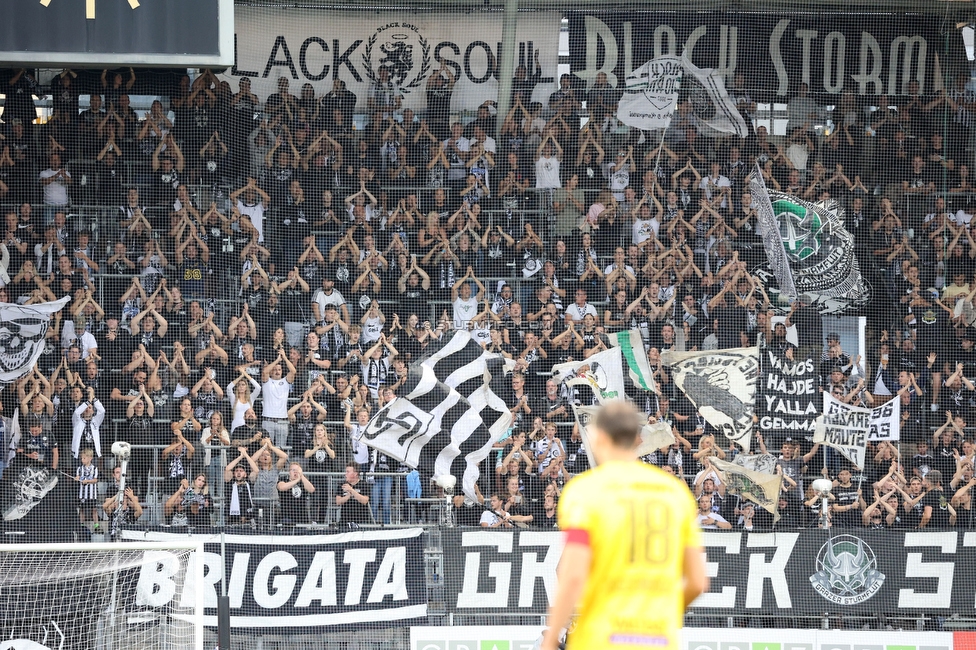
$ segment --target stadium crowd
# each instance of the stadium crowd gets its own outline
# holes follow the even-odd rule
[[[444,66],[426,81],[427,111],[404,110],[399,89],[381,74],[366,97],[356,98],[339,78],[324,96],[279,78],[277,93],[258,98],[244,77],[236,90],[209,71],[180,79],[170,97],[135,111],[128,94],[141,71],[108,71],[82,85],[68,69],[43,86],[25,69],[7,73],[0,145],[0,201],[5,208],[0,258],[0,301],[25,304],[67,298],[36,369],[0,395],[9,442],[16,408],[20,427],[3,480],[9,486],[24,465],[59,469],[78,479],[80,519],[139,520],[153,495],[166,523],[249,523],[276,501],[284,522],[390,523],[406,496],[438,497],[439,488],[405,479],[410,470],[359,442],[371,414],[398,396],[409,362],[456,329],[468,328],[486,348],[516,360],[506,398],[515,422],[483,473],[484,505],[457,496],[455,518],[461,525],[551,527],[561,485],[588,465],[570,405],[591,398],[550,378],[552,365],[588,357],[608,347],[607,333],[636,328],[643,337],[661,392],[630,395],[648,415],[671,424],[677,442],[644,458],[686,479],[699,498],[702,527],[743,529],[824,525],[809,479],[823,473],[833,479],[831,526],[927,528],[972,525],[975,450],[969,428],[976,380],[976,240],[972,231],[971,132],[976,97],[964,73],[946,93],[863,98],[846,91],[827,107],[799,87],[788,103],[786,137],[753,125],[757,106],[743,74],[732,80],[729,91],[749,125],[749,137],[702,137],[691,101],[683,97],[666,132],[630,130],[614,118],[619,93],[599,74],[588,89],[567,74],[545,104],[530,101],[540,71],[518,69],[509,113],[500,116],[491,98],[460,117],[448,111],[455,80]],[[808,437],[755,438],[755,451],[775,454],[784,479],[779,520],[726,492],[709,459],[736,453],[676,388],[660,356],[666,350],[721,349],[755,344],[784,351],[814,347],[824,390],[847,403],[875,405],[899,394],[902,404],[901,443],[872,445],[864,469],[826,459]],[[801,298],[776,320],[747,178],[758,162],[767,186],[810,200],[836,199],[844,206],[863,275],[874,286],[866,359],[843,346]],[[109,448],[116,439],[134,444],[121,507],[111,486]],[[52,117],[39,124],[34,97],[51,100]],[[365,128],[352,128],[358,111],[367,113]]]

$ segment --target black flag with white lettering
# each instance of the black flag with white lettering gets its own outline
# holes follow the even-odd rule
[[[812,438],[817,418],[821,413],[820,380],[817,364],[813,358],[796,356],[793,360],[767,347],[761,355],[763,369],[760,394],[757,400],[757,411],[759,415],[759,428],[765,434],[774,432],[786,436]]]

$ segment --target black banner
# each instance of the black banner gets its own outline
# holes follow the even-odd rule
[[[360,628],[366,624],[396,621],[398,625],[418,624],[426,618],[427,606],[422,537],[423,529],[391,529],[324,535],[268,536],[262,535],[228,534],[225,538],[232,629],[256,629],[264,633],[320,629],[338,630]],[[191,535],[159,532],[125,531],[122,538],[134,541],[194,541],[202,539],[205,543],[204,572],[204,624],[209,627],[217,626],[217,598],[222,571],[220,535]],[[149,607],[179,605],[169,601],[176,597],[172,590],[165,588],[169,580],[166,563],[161,562],[157,567],[142,570],[138,586],[142,604]]]
[[[812,93],[836,94],[847,88],[861,95],[905,94],[909,80],[918,80],[921,93],[932,93],[943,82],[936,77],[965,69],[966,57],[960,32],[949,27],[943,35],[944,17],[933,15],[832,14],[716,12],[646,12],[602,14],[569,13],[571,71],[589,84],[598,72],[606,72],[613,86],[621,88],[626,74],[654,57],[671,54],[680,56],[686,47],[695,66],[715,69],[728,76],[740,71],[746,77],[746,89],[766,91],[771,99],[788,97],[797,91],[801,82],[808,82]],[[734,94],[731,75],[727,87]]]
[[[756,410],[759,417],[759,427],[762,432],[776,432],[788,435],[797,431],[804,437],[812,437],[816,419],[822,411],[819,370],[815,361],[808,357],[791,360],[767,348],[761,352],[762,371],[757,399]]]
[[[832,530],[796,530],[772,533],[704,532],[703,537],[711,579],[709,591],[696,600],[691,609],[702,615],[760,614],[769,615],[820,615],[824,613],[876,613],[972,611],[976,586],[976,538],[965,532],[902,532],[836,528]],[[543,614],[553,593],[556,566],[562,546],[561,533],[524,531],[513,532],[450,530],[443,534],[449,611],[486,614],[498,611]]]

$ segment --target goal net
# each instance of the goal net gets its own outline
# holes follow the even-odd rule
[[[109,545],[89,544],[85,545],[51,545],[34,548],[12,545],[0,545],[0,647],[15,650],[85,650],[198,649],[203,647],[201,600],[193,586],[202,580],[202,565],[196,545],[124,544]]]

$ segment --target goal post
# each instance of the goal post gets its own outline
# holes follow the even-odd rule
[[[23,640],[24,644],[8,646],[57,649],[88,647],[104,650],[163,648],[202,650],[204,646],[202,585],[204,577],[203,543],[188,540],[184,541],[84,544],[0,545],[0,642]]]

